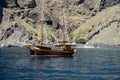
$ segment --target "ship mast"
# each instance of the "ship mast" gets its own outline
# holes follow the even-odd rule
[[[62,27],[62,40],[64,43],[65,39],[65,33],[64,29],[65,25],[65,15],[63,10],[63,19],[61,20],[63,20],[62,24],[63,22]]]
[[[67,19],[66,12],[66,3],[65,5],[65,9],[63,9],[62,15],[63,13],[62,22],[62,41],[63,41],[67,40],[65,39],[67,37],[68,40],[68,36],[66,28],[67,28],[66,23],[67,23],[66,20]],[[61,2],[63,6],[63,3],[65,3],[65,2]],[[65,36],[66,34],[66,37]]]
[[[42,4],[42,9],[41,13],[40,26],[40,45],[43,45],[43,27],[44,19],[43,21],[44,17],[44,11],[43,2]]]

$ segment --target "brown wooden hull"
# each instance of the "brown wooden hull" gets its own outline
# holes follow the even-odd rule
[[[54,50],[46,49],[42,49],[30,47],[28,47],[30,51],[31,55],[41,55],[54,56],[72,56],[74,54],[74,50],[67,51],[61,50]]]

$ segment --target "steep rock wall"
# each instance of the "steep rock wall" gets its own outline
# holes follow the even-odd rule
[[[55,32],[55,34],[57,37],[60,38],[60,34],[62,33],[60,31],[62,25],[62,21],[61,19],[63,14],[63,11],[65,11],[66,16],[67,16],[66,20],[68,21],[66,23],[67,25],[66,25],[66,32],[68,32],[69,35],[72,31],[74,31],[76,28],[78,28],[78,27],[83,27],[80,25],[85,24],[87,20],[87,21],[93,17],[96,16],[96,14],[98,14],[100,10],[104,9],[105,8],[116,4],[119,4],[120,3],[120,0],[45,0],[45,2],[44,2],[44,9],[45,9],[44,15],[45,14],[45,20],[44,23],[46,23],[46,24],[51,26],[54,27],[54,32]],[[13,28],[13,30],[14,32],[11,33],[11,29],[12,29],[12,23],[14,23],[14,22],[18,24],[18,27],[17,28],[21,29],[21,30],[19,30],[19,32],[23,33],[23,34],[25,34],[25,36],[22,36],[24,38],[18,41],[20,41],[24,39],[26,39],[29,38],[28,40],[30,41],[31,40],[33,39],[32,36],[29,36],[25,38],[24,37],[28,35],[26,33],[31,34],[31,31],[28,31],[28,32],[26,30],[22,32],[22,29],[26,29],[23,27],[23,25],[20,24],[18,24],[18,22],[16,22],[14,16],[16,16],[18,17],[21,18],[21,22],[23,20],[24,23],[25,23],[24,25],[28,24],[27,25],[30,25],[32,28],[36,28],[36,26],[38,26],[40,22],[40,14],[42,13],[40,12],[42,8],[41,3],[43,3],[43,1],[42,0],[0,0],[0,33],[2,33],[0,34],[0,40],[2,41],[3,39],[4,41],[9,41],[10,37],[12,41],[12,37],[15,37],[13,36],[14,35],[16,34],[17,35],[17,32],[15,32],[15,30],[14,30],[15,28]],[[7,9],[9,11],[7,12],[4,9]],[[23,27],[23,28],[19,28],[19,27]],[[10,29],[9,31],[8,29]],[[93,35],[92,37],[94,37]],[[38,40],[37,38],[36,40]]]
[[[120,0],[101,0],[100,5],[100,9],[104,9],[106,7],[118,4],[120,4]]]

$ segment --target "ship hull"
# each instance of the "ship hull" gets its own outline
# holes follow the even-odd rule
[[[46,56],[44,55],[49,56],[71,56],[75,53],[74,52],[73,50],[66,51],[62,50],[53,50],[48,48],[40,49],[39,47],[29,46],[28,47],[30,51],[31,55],[42,55]]]

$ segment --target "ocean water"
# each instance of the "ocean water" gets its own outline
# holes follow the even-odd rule
[[[0,48],[0,80],[120,80],[120,48],[79,48],[77,49],[77,53],[75,54],[71,57],[60,57],[40,56],[31,56],[27,48],[23,47],[11,47],[7,48],[3,47],[4,48]]]

